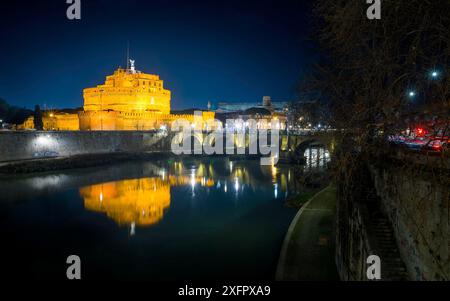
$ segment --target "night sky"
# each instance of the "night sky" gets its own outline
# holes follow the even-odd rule
[[[314,52],[310,42],[311,20],[310,6],[300,0],[257,1],[249,0],[228,1],[150,0],[82,0],[82,20],[69,21],[66,17],[66,0],[36,1],[15,1],[2,1],[0,24],[0,97],[11,104],[31,108],[36,104],[49,108],[66,108],[82,106],[82,89],[103,83],[105,76],[111,74],[119,66],[126,66],[126,44],[130,42],[130,56],[135,59],[137,69],[146,73],[159,74],[164,81],[165,87],[172,91],[172,108],[177,109],[197,107],[205,109],[208,99],[214,103],[221,101],[233,102],[260,101],[263,95],[270,95],[273,99],[288,100],[295,98],[294,86],[313,62]]]

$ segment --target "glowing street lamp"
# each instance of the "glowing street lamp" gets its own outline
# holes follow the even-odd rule
[[[429,75],[432,80],[435,80],[439,78],[440,76],[440,72],[437,70],[432,70]]]
[[[414,91],[410,91],[409,90],[408,95],[410,98],[414,98],[416,96],[416,92]]]

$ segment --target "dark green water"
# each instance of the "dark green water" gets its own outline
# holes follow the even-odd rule
[[[301,192],[302,188],[297,185],[292,167],[259,166],[259,160],[231,161],[227,157],[183,160],[169,159],[156,162],[132,162],[114,166],[68,171],[50,174],[0,180],[0,225],[2,241],[3,275],[47,279],[66,279],[66,258],[73,254],[81,257],[82,279],[141,279],[146,280],[215,279],[274,279],[275,272],[281,245],[288,227],[297,210],[284,206],[285,199],[291,194]]]

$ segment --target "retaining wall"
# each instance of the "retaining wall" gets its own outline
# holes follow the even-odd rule
[[[53,132],[49,131],[32,131],[12,132],[0,132],[0,162],[42,158],[59,157],[87,154],[123,152],[160,151],[165,151],[170,149],[169,139],[165,139],[166,137],[159,132],[153,131],[57,131]]]

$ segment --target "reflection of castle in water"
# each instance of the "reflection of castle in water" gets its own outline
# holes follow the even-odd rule
[[[120,225],[130,226],[133,234],[135,226],[150,226],[160,222],[171,204],[171,187],[184,186],[189,187],[189,196],[195,196],[197,191],[204,190],[220,190],[224,193],[242,194],[247,189],[254,190],[263,185],[267,188],[272,187],[273,191],[273,198],[277,199],[282,196],[287,197],[290,193],[295,194],[305,189],[293,179],[297,176],[292,168],[279,168],[275,166],[260,166],[259,160],[242,162],[226,159],[207,164],[196,160],[176,161],[164,167],[151,164],[144,168],[147,177],[141,177],[137,175],[136,179],[121,180],[82,187],[79,192],[84,201],[85,209],[106,214],[110,218]],[[325,149],[318,148],[309,150],[306,168],[319,170],[327,164],[330,158]],[[272,179],[272,186],[267,186],[267,179]]]
[[[120,225],[130,225],[147,226],[152,225],[160,221],[163,217],[164,213],[170,206],[170,183],[159,178],[143,178],[139,179],[125,180],[89,186],[80,189],[80,195],[83,197],[86,210],[106,213],[113,220]]]
[[[170,187],[175,186],[189,185],[192,183],[198,183],[202,186],[210,187],[214,185],[214,180],[201,177],[176,176],[163,174],[161,178],[156,177],[126,180],[105,183],[88,186],[80,188],[80,194],[84,201],[85,209],[92,211],[104,213],[119,225],[148,226],[158,223],[163,217],[165,212],[169,209],[171,200]]]

